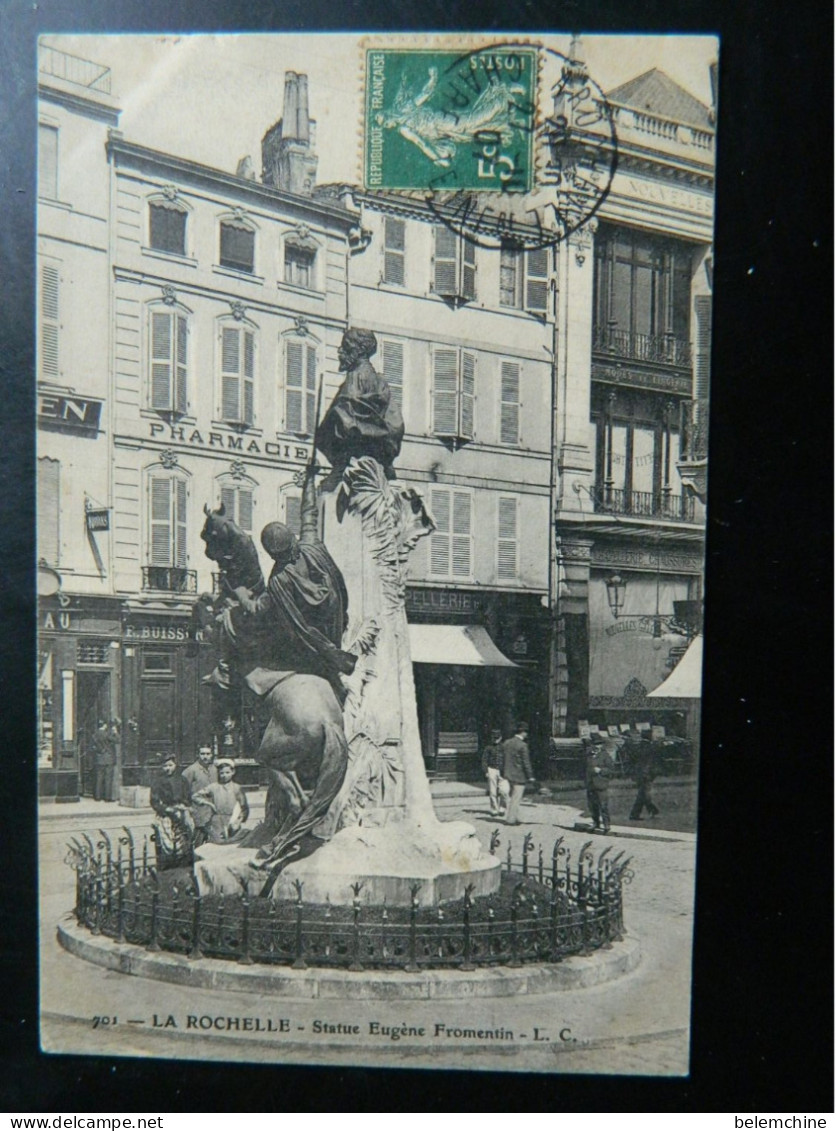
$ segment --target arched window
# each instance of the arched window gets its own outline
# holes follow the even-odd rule
[[[147,551],[143,571],[143,588],[173,592],[194,592],[196,588],[196,572],[188,569],[188,538],[189,478],[187,473],[180,468],[156,464],[146,470]]]
[[[236,476],[229,473],[218,477],[217,484],[218,501],[223,505],[226,516],[230,518],[246,533],[252,535],[255,521],[254,513],[256,481],[248,476]]]
[[[190,313],[183,305],[160,302],[148,307],[148,404],[151,409],[164,413],[181,415],[186,413],[188,408]]]
[[[232,270],[253,274],[255,270],[255,226],[239,212],[225,217],[220,220],[219,231],[219,266]]]
[[[254,422],[254,408],[257,335],[255,325],[247,320],[231,320],[223,320],[219,326],[219,391],[220,419],[229,424],[250,428]]]
[[[188,209],[173,191],[162,194],[156,194],[148,199],[148,245],[151,249],[179,256],[187,256],[187,229]]]
[[[298,228],[286,235],[283,242],[283,279],[286,284],[307,289],[317,289],[317,256],[319,249],[319,243],[310,233],[306,225],[299,225]]]

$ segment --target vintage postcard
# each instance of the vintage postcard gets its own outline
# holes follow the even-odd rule
[[[48,1052],[252,1062],[682,1076],[688,1073],[701,685],[718,40],[707,36],[338,34],[44,35],[38,49],[37,381],[38,691],[41,1045]]]

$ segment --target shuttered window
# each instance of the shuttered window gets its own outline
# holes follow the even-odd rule
[[[246,533],[251,534],[253,526],[253,492],[252,488],[234,484],[226,484],[221,486],[221,502],[225,510],[226,516],[230,518]]]
[[[472,498],[469,492],[446,488],[433,488],[430,493],[430,506],[437,527],[431,537],[430,554],[430,576],[463,579],[472,576]]]
[[[311,435],[315,426],[315,411],[317,368],[317,356],[315,346],[310,343],[292,339],[285,342],[285,430],[298,435]]]
[[[404,286],[405,280],[405,221],[392,217],[384,217],[383,282],[389,285]]]
[[[184,315],[167,310],[151,310],[150,318],[150,403],[153,410],[168,412],[185,413],[187,409],[188,362],[188,320]]]
[[[55,567],[60,564],[59,558],[60,512],[60,461],[47,457],[42,457],[37,460],[37,554],[39,560],[44,559],[48,565]]]
[[[314,288],[314,274],[315,252],[299,247],[286,241],[284,256],[284,281],[289,284],[308,289]]]
[[[404,356],[404,342],[390,339],[379,340],[382,362],[382,373],[390,388],[392,401],[401,408],[403,404],[403,378]]]
[[[41,197],[54,200],[58,198],[58,128],[43,123],[39,125],[38,146],[38,192]]]
[[[476,249],[473,243],[457,235],[445,226],[440,225],[435,228],[435,243],[433,269],[433,289],[438,295],[470,301],[476,298]]]
[[[549,251],[548,247],[526,251],[525,256],[526,271],[525,288],[525,308],[532,313],[546,316],[548,307],[548,283]]]
[[[520,367],[518,363],[504,360],[501,363],[500,395],[500,437],[501,443],[515,445],[519,443],[520,400]]]
[[[220,225],[220,266],[244,272],[252,273],[254,269],[254,248],[255,232],[243,225],[223,221]]]
[[[150,543],[151,565],[185,568],[187,560],[186,522],[187,504],[187,486],[185,480],[175,476],[153,475],[149,482],[150,506]]]
[[[242,327],[224,326],[221,330],[221,411],[222,419],[228,422],[252,426],[254,417],[254,376],[255,336],[253,332]]]
[[[518,580],[518,501],[515,497],[505,496],[498,496],[498,560],[497,575],[499,580]]]
[[[695,393],[696,399],[705,400],[709,397],[710,375],[711,323],[712,314],[711,296],[707,295],[699,295],[694,298],[696,322]]]
[[[59,291],[60,277],[58,265],[42,263],[40,273],[40,372],[43,379],[54,379],[60,375],[59,358]]]
[[[474,353],[456,348],[439,346],[432,349],[433,387],[433,430],[436,435],[453,437],[464,440],[472,440],[475,431],[476,357]]]
[[[183,209],[161,204],[150,204],[149,209],[149,239],[151,248],[182,256],[186,255],[185,246],[186,220],[187,216]]]

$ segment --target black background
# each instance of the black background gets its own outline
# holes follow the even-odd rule
[[[832,11],[829,3],[713,0],[617,0],[464,4],[460,0],[350,3],[198,0],[6,0],[0,7],[3,302],[0,316],[2,383],[2,614],[0,692],[3,696],[2,1047],[0,1106],[7,1111],[97,1112],[164,1111],[578,1111],[832,1112],[832,595],[830,571],[832,455]],[[472,29],[720,32],[721,52],[706,637],[691,1077],[679,1080],[568,1076],[202,1065],[189,1062],[46,1056],[38,1052],[34,733],[34,316],[36,37],[40,32],[413,29]]]

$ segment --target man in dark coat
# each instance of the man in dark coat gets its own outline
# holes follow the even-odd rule
[[[514,735],[502,744],[503,760],[503,775],[511,785],[505,820],[506,825],[519,825],[518,812],[527,783],[534,782],[527,741],[528,723],[519,722]]]
[[[111,736],[109,724],[103,720],[99,722],[97,730],[92,740],[94,776],[93,798],[98,801],[108,801],[113,800],[113,791],[114,769],[116,760],[115,745]]]
[[[586,785],[588,809],[593,820],[595,830],[607,833],[610,829],[610,818],[608,800],[609,781],[611,774],[611,762],[605,752],[603,740],[596,734],[591,741],[586,763]]]
[[[195,828],[189,805],[190,793],[188,784],[177,771],[177,762],[173,753],[163,757],[161,769],[155,776],[150,793],[151,805],[160,820],[157,826],[157,855],[159,868],[165,869],[189,865],[192,861],[192,850]]]
[[[400,408],[391,398],[391,391],[386,379],[376,372],[369,359],[377,350],[377,339],[371,331],[352,328],[345,331],[338,354],[340,372],[346,372],[346,377],[317,430],[315,440],[316,447],[326,456],[334,470],[326,486],[335,484],[352,457],[371,456],[381,464],[388,479],[396,477],[392,465],[399,453],[404,433],[404,423]]]
[[[632,768],[632,775],[637,786],[637,793],[629,815],[632,820],[643,820],[642,811],[645,806],[651,817],[657,816],[659,811],[653,800],[651,790],[655,772],[653,743],[649,740],[638,737],[631,741],[630,749]]]

